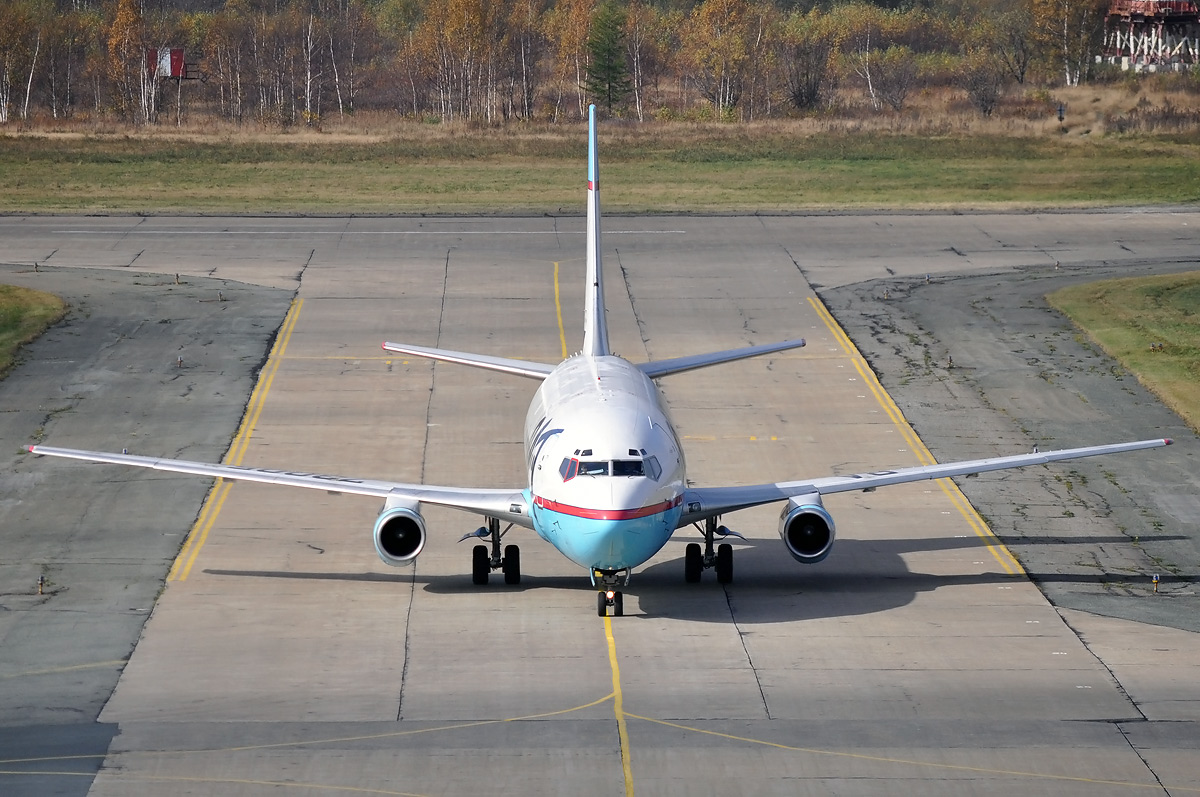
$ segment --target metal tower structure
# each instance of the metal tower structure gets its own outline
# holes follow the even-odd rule
[[[1103,58],[1109,62],[1121,64],[1122,68],[1138,71],[1176,71],[1186,68],[1194,68],[1200,61],[1200,0],[1111,0],[1105,27]]]

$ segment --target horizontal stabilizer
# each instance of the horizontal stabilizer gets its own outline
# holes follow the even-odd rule
[[[637,366],[648,377],[655,378],[737,360],[805,346],[805,339],[796,339],[777,343],[766,344],[712,353],[682,357],[645,363]]]
[[[551,365],[514,359],[460,352],[435,348],[384,342],[381,347],[386,351],[471,366],[541,380],[546,379],[555,367]]]

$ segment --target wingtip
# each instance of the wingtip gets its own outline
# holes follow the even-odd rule
[[[1164,438],[1163,440],[1163,444],[1167,446],[1171,445],[1175,442],[1172,439],[1168,438]]]
[[[36,453],[36,446],[34,445],[27,445],[26,448],[29,453]]]

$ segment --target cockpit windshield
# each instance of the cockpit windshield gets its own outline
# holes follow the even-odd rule
[[[644,475],[644,469],[642,460],[614,460],[612,463],[612,476],[624,476],[628,477]]]
[[[582,460],[572,457],[564,458],[558,469],[564,481],[569,481],[578,476],[649,477],[657,482],[663,471],[656,457],[650,455],[640,459],[622,459],[609,461],[589,460]]]
[[[580,461],[578,465],[578,475],[583,476],[607,476],[609,473],[609,461]]]

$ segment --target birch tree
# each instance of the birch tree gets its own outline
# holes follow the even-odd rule
[[[1109,5],[1108,0],[1033,0],[1032,13],[1036,37],[1048,62],[1063,78],[1066,85],[1077,85],[1088,74],[1095,55],[1100,51],[1105,18]]]
[[[749,60],[749,45],[752,33],[750,9],[747,0],[706,0],[693,11],[684,32],[682,56],[690,67],[700,93],[712,104],[718,116],[725,116],[737,105],[742,93],[742,79]]]

